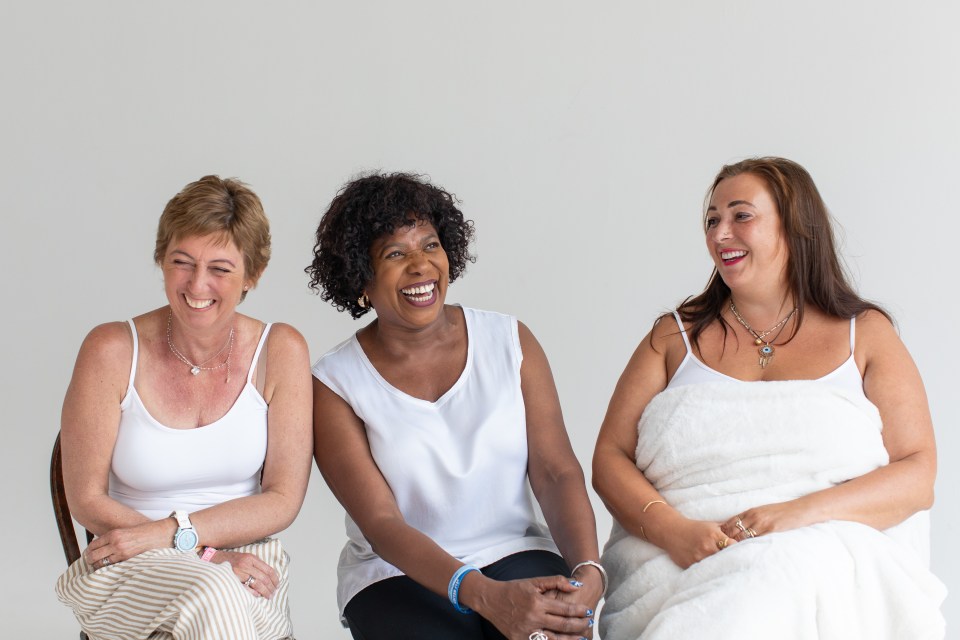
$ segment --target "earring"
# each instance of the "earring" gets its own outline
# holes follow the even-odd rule
[[[365,291],[357,300],[358,305],[362,308],[367,308],[369,305],[369,299]]]
[[[246,285],[243,287],[243,291],[246,292],[249,290],[249,285]]]

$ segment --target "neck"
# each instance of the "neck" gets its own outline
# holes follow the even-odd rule
[[[400,352],[416,351],[442,344],[443,338],[455,325],[449,316],[450,315],[445,305],[443,311],[439,314],[436,320],[427,326],[414,328],[391,324],[382,322],[379,318],[368,326],[369,338],[387,351]]]
[[[757,328],[762,330],[777,323],[793,310],[797,306],[793,296],[789,291],[780,290],[764,294],[747,294],[731,292],[731,299],[741,315]]]
[[[223,326],[218,325],[201,332],[191,331],[178,322],[171,311],[168,316],[169,336],[171,342],[186,356],[195,362],[201,361],[223,349],[229,340],[235,325],[235,318],[229,318],[232,322]]]

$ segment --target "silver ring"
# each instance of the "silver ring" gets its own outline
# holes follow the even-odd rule
[[[536,630],[528,636],[528,640],[549,640],[547,635],[541,630]]]
[[[242,583],[244,587],[249,587],[253,584],[254,584],[256,580],[255,579],[252,575],[250,575],[247,580],[246,580]]]
[[[111,562],[109,558],[109,556],[102,558],[101,563],[102,567],[105,567],[112,563]]]

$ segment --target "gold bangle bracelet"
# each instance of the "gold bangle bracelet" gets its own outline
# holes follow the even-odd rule
[[[642,508],[642,513],[646,513],[649,507],[653,505],[658,503],[666,505],[667,504],[665,501],[658,499],[650,501]]]

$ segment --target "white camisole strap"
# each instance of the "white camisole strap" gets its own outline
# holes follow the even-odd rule
[[[248,383],[255,384],[253,377],[259,358],[261,352],[265,344],[268,335],[272,326],[272,323],[266,323],[264,327],[259,341],[249,367],[248,374]]]
[[[681,319],[678,312],[675,310],[672,312],[678,326],[688,354],[692,353],[691,345],[688,338],[685,328]]]
[[[127,321],[131,329],[133,344],[133,351],[131,369],[128,383],[127,394],[133,389],[137,368],[138,358],[138,346],[139,342],[137,330],[133,319],[128,319]]]

